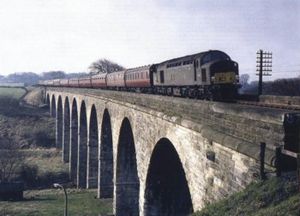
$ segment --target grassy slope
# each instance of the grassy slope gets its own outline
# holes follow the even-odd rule
[[[53,118],[49,118],[49,114],[45,110],[37,109],[32,109],[19,106],[18,99],[23,95],[18,91],[21,89],[16,89],[6,88],[10,91],[3,91],[0,87],[0,147],[6,143],[13,143],[17,145],[22,148],[27,148],[31,146],[40,146],[49,147],[54,144],[55,130],[55,121]]]
[[[32,167],[37,167],[37,177],[42,178],[52,177],[56,178],[55,174],[68,172],[68,164],[62,164],[61,151],[54,148],[41,148],[41,146],[50,147],[54,145],[55,127],[55,122],[53,118],[48,118],[49,114],[44,110],[19,107],[18,103],[18,99],[24,94],[24,90],[11,88],[0,88],[0,147],[5,142],[14,142],[24,149],[20,150],[25,156],[24,163]],[[25,200],[18,202],[0,202],[0,215],[11,216],[44,216],[63,215],[64,201],[64,196],[61,190],[47,189],[49,190],[30,190],[24,192]],[[91,215],[95,215],[111,213],[112,209],[112,201],[95,199],[96,194],[96,190],[88,190],[80,191],[73,189],[68,189],[69,197],[69,214],[74,216]],[[51,176],[47,175],[51,172]]]
[[[211,204],[206,207],[201,211],[194,214],[194,216],[238,216],[242,215],[249,216],[264,216],[268,215],[273,216],[300,216],[300,194],[297,190],[296,182],[295,180],[291,181],[286,179],[279,179],[275,177],[263,182],[254,183],[250,185],[243,191],[233,195],[217,203]]]
[[[45,190],[25,192],[25,196],[26,200],[18,202],[0,202],[0,215],[28,216],[46,216],[63,215],[64,203],[64,196],[62,190],[56,190],[52,189],[50,190]],[[84,190],[80,191],[76,190],[68,189],[69,203],[69,215],[76,216],[95,216],[101,214],[106,214],[111,213],[112,207],[112,202],[110,199],[104,200],[95,199],[96,191],[94,190]]]
[[[25,159],[25,163],[32,166],[38,166],[40,174],[43,174],[47,172],[59,173],[60,172],[68,172],[68,164],[64,163],[62,163],[62,153],[61,151],[54,148],[47,149],[41,148],[37,148],[35,149],[30,149],[22,150],[25,156],[26,155]]]

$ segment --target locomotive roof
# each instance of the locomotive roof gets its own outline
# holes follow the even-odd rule
[[[198,57],[202,58],[204,55],[212,52],[220,52],[225,54],[229,57],[225,52],[218,50],[210,50],[206,51],[190,55],[188,55],[184,56],[171,59],[164,61],[158,64],[163,64],[167,63],[174,62],[181,60],[192,60]]]

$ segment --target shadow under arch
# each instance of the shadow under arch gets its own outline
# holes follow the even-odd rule
[[[56,116],[56,102],[54,94],[52,96],[51,102],[51,106],[50,113],[51,117],[55,118]]]
[[[161,138],[156,145],[152,153],[148,170],[146,181],[146,185],[144,197],[145,198],[144,211],[145,216],[152,216],[156,215],[167,216],[185,216],[190,215],[193,211],[193,209],[190,192],[183,167],[177,152],[172,143],[166,138]]]
[[[124,117],[121,127],[119,136],[119,140],[117,153],[116,188],[116,198],[115,196],[116,204],[116,216],[125,216],[123,215],[138,216],[139,214],[139,181],[137,169],[136,153],[133,134],[131,125],[128,119]]]
[[[77,174],[77,169],[78,145],[78,113],[77,102],[75,98],[74,98],[72,102],[71,118],[70,137],[70,146],[69,163],[69,167],[70,179],[76,182]]]
[[[63,153],[63,161],[65,162],[69,162],[70,146],[70,110],[70,104],[69,99],[70,98],[66,97],[64,102],[64,106],[63,123],[63,148],[62,146]]]
[[[49,109],[50,107],[50,95],[48,93],[46,96],[46,104]]]
[[[90,119],[89,132],[88,147],[87,152],[88,156],[87,161],[88,165],[87,166],[87,188],[97,188],[98,176],[98,145],[99,141],[98,136],[98,127],[97,112],[95,106],[96,105],[92,105]]]
[[[98,198],[112,198],[113,196],[113,191],[114,187],[113,182],[113,150],[112,135],[111,120],[110,115],[107,109],[105,109],[103,115],[101,129],[100,156],[99,154],[98,183]]]
[[[84,101],[81,102],[80,110],[80,114],[79,135],[78,142],[78,156],[77,165],[78,163],[77,170],[77,187],[80,188],[86,188],[87,184],[86,180],[87,178],[87,117],[86,106]]]
[[[62,147],[63,137],[63,111],[62,102],[62,98],[60,95],[58,98],[57,108],[56,121],[56,147],[59,149],[63,148]]]

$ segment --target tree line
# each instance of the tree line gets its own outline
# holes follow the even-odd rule
[[[300,76],[293,78],[283,78],[272,81],[263,82],[263,94],[267,95],[271,95],[292,96],[300,96]],[[241,75],[240,76],[240,81],[241,87],[239,90],[240,94],[253,94],[253,95],[257,94],[258,90],[258,81],[255,81],[249,82],[249,75],[247,74],[243,74]]]
[[[10,74],[6,76],[4,76],[0,75],[0,83],[23,83],[26,85],[32,85],[36,84],[40,81],[43,80],[60,79],[64,79],[77,78],[81,77],[94,75],[100,73],[109,73],[122,70],[126,69],[122,66],[110,60],[103,58],[98,60],[97,60],[90,65],[87,72],[67,73],[63,71],[54,71],[44,72],[40,74],[39,74],[32,72],[22,72]]]

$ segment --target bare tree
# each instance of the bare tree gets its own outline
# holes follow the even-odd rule
[[[1,145],[0,154],[0,183],[3,182],[8,182],[12,180],[16,175],[16,170],[23,164],[24,160],[24,156],[20,150],[19,152],[18,146],[13,144],[10,142],[3,145]]]
[[[114,62],[104,58],[102,59],[100,59],[94,62],[89,66],[90,74],[107,73],[115,72],[116,71],[120,71],[125,69],[124,67]]]
[[[240,78],[239,80],[241,85],[243,86],[247,86],[248,84],[249,78],[250,78],[249,74],[242,74],[241,73]]]

